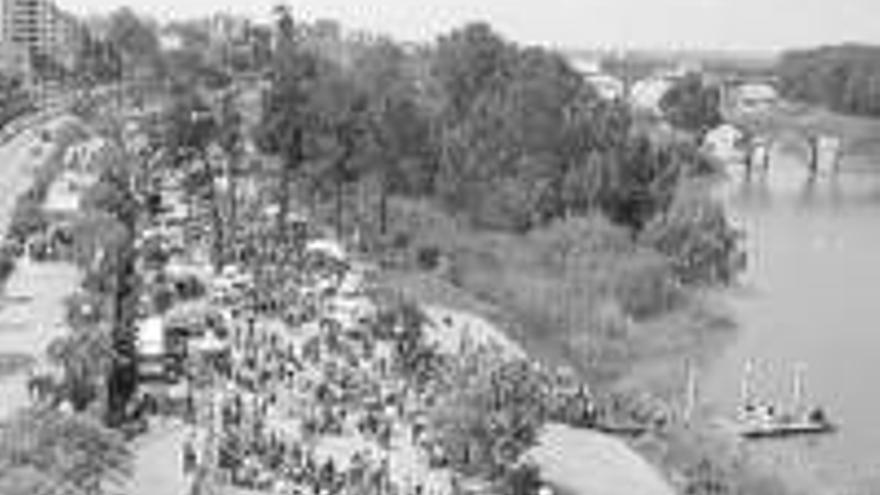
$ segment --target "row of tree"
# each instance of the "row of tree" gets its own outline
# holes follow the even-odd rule
[[[876,116],[880,115],[880,48],[871,46],[853,45],[839,45],[813,49],[787,52],[781,58],[775,71],[781,80],[782,91],[788,97],[824,106],[836,111],[861,115]]]
[[[285,183],[305,176],[318,194],[334,192],[340,199],[349,184],[369,179],[380,187],[379,223],[385,226],[384,203],[388,193],[433,197],[482,226],[523,231],[563,216],[598,211],[636,230],[669,205],[681,178],[694,174],[705,164],[689,143],[638,128],[625,104],[604,101],[560,55],[540,48],[521,47],[500,37],[485,23],[466,26],[413,53],[387,40],[347,45],[346,57],[332,56],[315,49],[287,12],[281,14],[282,37],[273,66],[271,90],[266,95],[258,141],[264,151],[284,157]],[[709,126],[706,115],[713,96],[698,86],[695,105],[688,86],[667,107],[678,112],[682,126]]]

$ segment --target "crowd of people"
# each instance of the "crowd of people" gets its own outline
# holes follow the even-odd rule
[[[223,295],[229,310],[228,357],[214,362],[228,362],[229,366],[214,366],[217,377],[212,386],[221,390],[216,448],[216,467],[225,481],[254,488],[281,490],[285,493],[450,493],[446,490],[412,481],[410,489],[404,489],[406,474],[392,468],[392,452],[402,443],[417,445],[425,433],[423,399],[400,367],[401,333],[380,323],[378,309],[350,277],[363,281],[363,277],[343,259],[309,264],[312,270],[325,272],[303,277],[304,282],[334,280],[335,284],[322,283],[320,292],[304,283],[297,319],[286,317],[270,305],[254,304],[254,287],[242,287],[239,293]],[[185,466],[190,471],[197,448],[192,445],[184,449]],[[343,318],[340,311],[357,312],[357,318]],[[326,438],[336,438],[335,447],[327,444]],[[347,285],[345,297],[337,292]],[[424,464],[423,459],[413,459],[413,464]],[[416,448],[407,451],[420,456]],[[326,253],[312,253],[319,258]]]
[[[464,343],[457,356],[442,353],[421,334],[423,322],[408,320],[395,305],[381,308],[370,294],[363,268],[357,263],[337,259],[305,264],[312,273],[301,278],[295,319],[280,305],[255,304],[260,298],[253,285],[244,284],[231,292],[227,284],[221,299],[230,318],[223,333],[229,341],[221,359],[214,360],[212,389],[219,392],[219,415],[212,434],[217,441],[200,443],[215,451],[200,457],[212,460],[220,482],[279,493],[326,494],[410,494],[443,495],[461,492],[461,485],[449,464],[443,442],[431,433],[429,414],[441,385],[443,370],[452,360],[500,359],[499,350],[481,343]],[[558,387],[566,394],[560,405],[584,419],[592,413],[590,396],[584,387]],[[193,441],[184,451],[184,467],[192,472],[198,449]],[[309,256],[320,258],[328,255],[320,251]]]
[[[192,431],[182,449],[181,466],[194,477],[196,487],[212,483],[229,484],[278,494],[349,494],[444,495],[464,492],[446,444],[432,426],[431,413],[446,386],[444,375],[464,361],[514,359],[504,356],[499,347],[482,342],[466,342],[451,353],[424,336],[429,325],[415,306],[381,300],[371,288],[368,263],[352,259],[336,241],[321,238],[296,247],[302,256],[271,256],[281,251],[275,239],[264,239],[250,231],[250,242],[236,247],[234,261],[204,281],[208,289],[203,298],[211,313],[199,330],[186,332],[217,345],[194,345],[186,352],[189,372],[184,374],[187,392],[185,414]],[[589,422],[594,409],[588,391],[554,380],[562,400],[549,405],[555,414]]]

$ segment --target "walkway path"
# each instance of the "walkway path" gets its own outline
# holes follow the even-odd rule
[[[675,491],[658,470],[621,440],[592,430],[572,428],[557,424],[546,426],[539,445],[528,454],[541,466],[543,476],[551,483],[571,495],[674,495]],[[510,357],[521,357],[525,355],[525,351],[492,322],[472,312],[453,309],[459,305],[443,301],[450,306],[435,304],[422,304],[423,310],[432,324],[429,334],[446,352],[455,352],[464,334],[475,343],[497,343]]]
[[[64,300],[77,286],[80,278],[78,271],[74,266],[64,263],[19,263],[15,271],[8,282],[7,289],[10,296],[24,296],[29,299],[24,303],[0,308],[0,350],[5,353],[20,353],[42,358],[46,347],[54,338],[63,334],[64,330],[59,324],[64,320]],[[20,372],[0,379],[0,421],[4,420],[17,410],[29,403],[26,386],[27,372]]]
[[[177,421],[162,424],[152,423],[150,427],[150,432],[136,441],[133,449],[135,453],[135,461],[133,475],[131,482],[126,492],[127,495],[187,495],[188,481],[182,470],[182,446],[186,433],[185,426]]]
[[[6,286],[7,301],[21,297],[26,302],[18,304],[1,302],[7,306],[0,306],[0,352],[29,355],[42,359],[47,345],[62,332],[58,325],[64,319],[64,300],[79,284],[79,275],[72,265],[61,263],[32,264],[25,261],[18,263]],[[0,161],[5,168],[0,185],[0,233],[7,230],[17,199],[31,184],[32,174],[53,153],[53,145],[40,142],[38,129],[22,132],[0,148]],[[19,409],[27,405],[26,371],[0,378],[0,422]],[[63,124],[64,119],[58,119],[44,127],[50,129]]]
[[[674,491],[657,470],[618,439],[586,429],[578,429],[556,424],[548,425],[539,445],[528,454],[540,465],[544,477],[554,485],[573,495],[676,495]]]

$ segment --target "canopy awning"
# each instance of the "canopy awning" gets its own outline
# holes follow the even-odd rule
[[[141,320],[137,325],[137,336],[138,350],[139,354],[148,356],[164,354],[165,350],[164,322],[162,317],[156,316]]]
[[[307,242],[305,249],[307,252],[320,253],[343,262],[346,258],[346,254],[344,248],[336,241],[328,239],[316,239]]]

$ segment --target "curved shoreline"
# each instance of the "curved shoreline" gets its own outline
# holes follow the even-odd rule
[[[538,444],[526,455],[539,464],[549,484],[570,495],[673,495],[677,492],[659,469],[640,453],[622,440],[593,430],[573,428],[553,423],[546,425]],[[402,293],[414,299],[422,307],[432,324],[433,331],[431,336],[445,352],[455,352],[466,334],[474,343],[497,344],[509,357],[528,357],[526,350],[487,316],[483,316],[474,304],[466,304],[461,289],[446,286],[446,293],[437,300],[427,297],[421,288],[413,287],[400,289]]]

